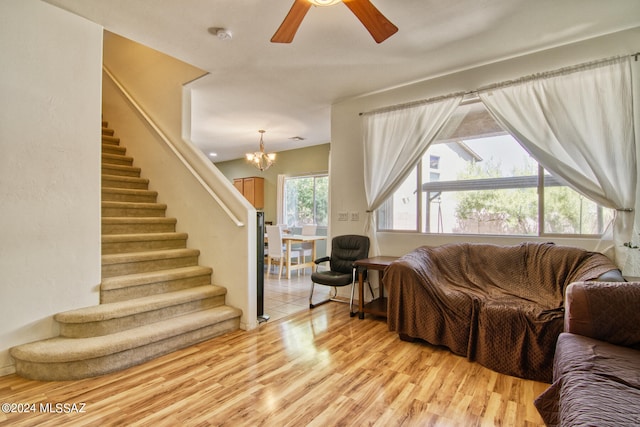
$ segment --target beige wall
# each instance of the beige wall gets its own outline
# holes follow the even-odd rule
[[[265,181],[265,221],[271,221],[276,224],[277,175],[281,174],[292,176],[314,173],[326,173],[328,169],[330,144],[321,145],[284,151],[277,153],[276,163],[263,173],[242,159],[215,163],[217,167],[227,178],[231,182],[236,178],[255,176],[263,177]]]
[[[100,276],[100,118],[102,44],[102,27],[37,0],[3,0],[0,4],[0,50],[2,56],[0,72],[0,214],[2,227],[0,236],[0,376],[16,370],[7,350],[13,346],[57,335],[58,331],[52,316],[56,313],[80,307],[98,304]]]
[[[486,85],[563,67],[622,54],[630,54],[637,51],[640,38],[640,28],[630,30],[532,54],[497,63],[475,68],[449,75],[338,103],[332,107],[332,145],[330,163],[331,234],[364,233],[364,214],[359,222],[337,222],[336,218],[339,211],[353,211],[364,212],[367,207],[364,190],[363,173],[361,119],[358,113],[382,107],[463,91],[471,91]],[[401,255],[421,245],[466,241],[480,241],[506,244],[519,242],[524,239],[484,236],[475,237],[446,235],[432,236],[413,233],[379,233],[380,252],[388,255]],[[594,249],[597,241],[590,239],[554,239],[556,242]]]

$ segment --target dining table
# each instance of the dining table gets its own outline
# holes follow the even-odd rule
[[[286,247],[286,253],[291,253],[292,244],[297,243],[312,243],[312,255],[310,260],[308,263],[305,258],[304,261],[296,264],[291,264],[291,260],[288,256],[286,259],[286,265],[287,279],[290,279],[292,270],[309,268],[313,269],[314,265],[314,261],[317,257],[317,241],[326,240],[328,236],[314,235],[288,234],[282,234],[282,240]]]

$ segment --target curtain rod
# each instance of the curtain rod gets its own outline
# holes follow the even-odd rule
[[[475,100],[480,92],[486,91],[532,80],[566,74],[593,67],[625,58],[633,57],[636,63],[639,60],[640,52],[636,53],[597,60],[566,67],[551,71],[538,73],[522,77],[517,79],[491,84],[472,91],[458,92],[416,101],[384,107],[366,112],[360,112],[359,116],[404,109],[452,98],[462,96],[463,98],[462,102]]]
[[[457,92],[451,94],[439,96],[431,98],[414,101],[407,103],[400,104],[384,107],[366,112],[360,112],[359,116],[378,113],[382,112],[386,112],[411,108],[417,106],[427,104],[461,96],[463,97],[466,95],[472,95],[474,92]]]

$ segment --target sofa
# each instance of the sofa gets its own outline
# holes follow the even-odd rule
[[[566,292],[564,325],[566,330],[558,337],[555,354],[552,385],[541,395],[534,402],[547,426],[639,426],[640,420],[640,282],[610,283],[581,282],[571,284]]]
[[[508,246],[484,244],[452,244],[433,247],[423,246],[401,257],[385,269],[383,282],[388,292],[388,326],[390,331],[397,332],[404,341],[423,340],[434,345],[446,346],[454,353],[468,358],[498,372],[518,377],[551,383],[553,372],[553,359],[556,341],[563,328],[563,305],[564,291],[570,283],[607,277],[611,280],[624,280],[615,264],[602,254],[550,243],[526,243]]]

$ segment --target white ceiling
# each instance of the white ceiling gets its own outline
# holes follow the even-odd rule
[[[341,4],[326,8],[310,8],[292,44],[274,44],[269,41],[293,4],[290,0],[46,0],[103,26],[110,31],[175,57],[211,73],[193,84],[192,139],[205,153],[216,152],[218,161],[242,157],[244,152],[257,149],[258,129],[265,129],[266,151],[279,151],[330,142],[330,105],[343,99],[601,35],[640,26],[640,0],[371,0],[376,7],[400,29],[397,34],[378,45],[348,8]],[[232,40],[221,41],[207,30],[213,27],[224,27],[232,33]],[[295,136],[307,138],[300,143],[288,139]]]

